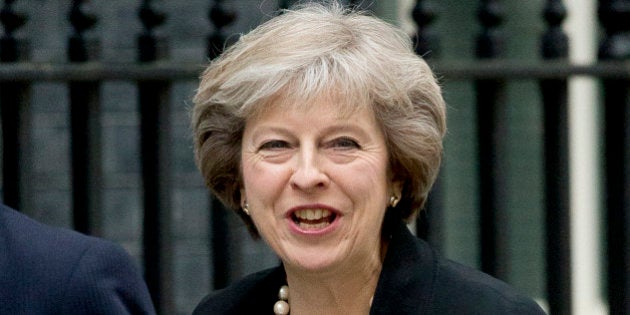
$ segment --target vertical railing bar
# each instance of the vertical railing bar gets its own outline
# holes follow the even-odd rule
[[[68,85],[70,101],[71,158],[72,188],[72,212],[74,229],[83,233],[102,236],[101,195],[102,191],[101,186],[102,180],[100,139],[101,135],[100,114],[100,81],[70,81]],[[91,61],[98,59],[98,41],[84,38],[83,32],[93,27],[96,22],[96,16],[84,12],[84,0],[74,0],[69,16],[74,32],[68,41],[68,61],[75,63]]]
[[[30,82],[21,81],[17,82],[4,82],[0,83],[0,105],[1,103],[0,115],[2,120],[3,148],[2,166],[3,186],[3,203],[14,209],[19,209],[23,211],[28,211],[27,199],[25,196],[27,192],[26,186],[30,153],[30,137],[31,133],[30,126],[30,100],[31,86]]]
[[[288,9],[293,3],[293,1],[291,0],[279,0],[279,6],[278,4],[279,9]]]
[[[602,80],[604,100],[605,186],[607,275],[607,294],[610,314],[619,315],[630,315],[630,162],[630,79],[625,79],[606,79]],[[599,20],[605,31],[599,50],[599,60],[630,60],[630,23],[626,20],[630,14],[630,5],[629,1],[600,0],[598,10]]]
[[[235,265],[231,259],[232,254],[230,250],[232,242],[230,235],[230,224],[229,209],[225,208],[217,198],[211,197],[211,206],[209,219],[211,228],[210,235],[210,244],[212,256],[212,289],[222,289],[229,284],[231,280],[230,276],[235,273],[231,269]],[[226,9],[223,5],[223,1],[219,0],[215,0],[213,5],[210,7],[208,17],[213,27],[213,30],[208,37],[207,54],[208,58],[213,59],[219,56],[225,47],[230,44],[224,31],[223,28],[233,23],[236,17],[235,13]]]
[[[212,288],[216,290],[226,287],[231,281],[230,275],[232,274],[231,269],[230,251],[231,245],[230,234],[227,212],[228,211],[217,198],[211,197],[211,202],[210,223],[211,229],[210,242],[212,257],[212,276],[213,274]]]
[[[31,82],[22,81],[6,82],[0,83],[0,117],[2,124],[3,153],[2,158],[3,203],[15,209],[28,211],[26,192],[26,181],[30,156],[30,104]],[[13,1],[4,1],[1,14],[6,18],[1,20],[4,30],[4,34],[0,39],[0,63],[7,63],[27,60],[29,52],[28,44],[25,40],[16,38],[13,33],[27,22],[27,17],[23,14],[15,12],[12,7]]]
[[[546,266],[546,292],[549,308],[551,314],[571,314],[572,310],[571,277],[571,256],[570,206],[569,188],[570,180],[569,170],[568,117],[568,90],[567,79],[548,79],[540,81],[540,87],[543,99],[544,143],[545,212],[546,216],[545,224],[546,244],[545,256]],[[568,39],[562,28],[562,23],[566,15],[566,10],[561,0],[549,0],[546,4],[543,15],[548,27],[541,40],[542,47],[541,52],[544,59],[562,60],[568,57],[569,46]]]
[[[442,250],[444,240],[443,207],[443,194],[442,175],[440,175],[434,184],[426,204],[425,208],[416,219],[416,235],[426,240],[436,248]],[[411,14],[417,27],[417,32],[413,38],[415,47],[415,53],[429,61],[439,56],[439,42],[435,33],[432,28],[436,15],[432,2],[427,0],[417,0],[412,10]]]
[[[505,103],[505,80],[483,79],[475,82],[477,120],[480,197],[480,218],[479,222],[481,245],[480,251],[481,269],[485,272],[501,279],[506,279],[508,270],[507,230],[506,207],[506,181],[505,158],[507,150],[505,140],[506,130]],[[483,29],[476,42],[476,57],[480,59],[499,58],[503,52],[503,36],[499,30],[503,17],[502,7],[499,0],[482,0],[478,15]]]
[[[170,95],[171,85],[169,81],[148,80],[138,82],[138,97],[140,117],[141,147],[143,194],[143,263],[146,280],[157,314],[175,314],[174,304],[172,264],[173,250],[171,224],[171,184],[169,143],[170,139]],[[139,16],[144,27],[144,31],[138,38],[138,62],[143,63],[150,63],[161,59],[167,52],[162,38],[158,38],[152,29],[164,23],[165,15],[152,8],[150,0],[143,0],[139,10]]]
[[[611,80],[604,80],[604,105],[605,109],[604,120],[605,143],[606,211],[606,238],[607,250],[608,298],[610,314],[630,314],[630,196],[629,198],[630,184],[628,166],[630,159],[630,126],[630,89],[630,80]]]

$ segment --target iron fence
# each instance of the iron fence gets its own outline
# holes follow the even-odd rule
[[[541,16],[546,29],[541,39],[541,61],[522,63],[504,58],[502,24],[505,17],[499,1],[480,1],[478,15],[481,32],[476,40],[476,62],[442,62],[436,53],[438,34],[432,31],[432,22],[437,15],[429,1],[418,0],[411,12],[418,26],[416,38],[418,53],[434,52],[428,61],[443,80],[472,82],[475,92],[478,156],[480,264],[483,271],[505,279],[509,256],[506,242],[507,224],[504,186],[508,176],[505,171],[506,142],[505,131],[506,83],[518,80],[533,80],[538,82],[543,106],[545,249],[546,298],[551,314],[571,314],[571,264],[579,263],[571,260],[569,172],[568,80],[578,76],[598,79],[603,93],[603,152],[605,183],[605,219],[607,298],[611,314],[630,314],[630,170],[630,35],[630,0],[599,1],[599,16],[603,33],[598,63],[577,66],[568,61],[569,41],[561,26],[567,13],[561,1],[546,0]],[[197,79],[203,65],[189,62],[179,63],[167,58],[167,41],[155,33],[168,16],[153,7],[150,1],[140,1],[138,14],[143,29],[137,38],[137,57],[134,63],[103,62],[98,59],[99,42],[83,35],[99,21],[96,16],[84,10],[84,1],[71,1],[67,20],[74,30],[67,43],[67,63],[30,62],[27,41],[14,36],[28,19],[13,9],[14,1],[5,1],[0,16],[5,31],[0,43],[0,94],[3,154],[2,158],[3,202],[21,210],[30,185],[25,157],[31,144],[31,96],[33,84],[40,82],[58,82],[66,84],[69,92],[73,228],[84,233],[102,236],[102,168],[101,85],[109,81],[127,81],[137,86],[143,193],[142,255],[145,277],[157,309],[160,314],[174,314],[173,293],[173,244],[171,232],[172,170],[169,142],[172,85],[177,82]],[[230,248],[227,229],[228,219],[215,200],[210,206],[212,231],[209,242],[212,255],[213,288],[223,287],[230,282]],[[208,16],[212,26],[207,39],[207,55],[212,59],[229,38],[224,29],[238,17],[220,1],[210,1]],[[441,186],[439,181],[429,203],[428,216],[421,216],[418,222],[418,234],[439,246],[442,235],[447,230],[442,217]],[[287,1],[280,1],[279,6],[288,6]]]

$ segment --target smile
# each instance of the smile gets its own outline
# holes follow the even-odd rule
[[[337,216],[335,213],[327,209],[302,209],[294,211],[291,215],[291,218],[296,225],[301,229],[306,230],[319,230],[327,227],[334,221]]]

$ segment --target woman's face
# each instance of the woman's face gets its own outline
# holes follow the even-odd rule
[[[401,195],[397,185],[390,184],[388,173],[388,153],[383,134],[371,110],[364,108],[343,116],[338,109],[338,104],[330,98],[321,98],[308,106],[297,109],[291,106],[273,106],[258,116],[247,121],[242,142],[242,171],[244,186],[241,191],[243,205],[247,202],[252,220],[262,236],[289,267],[317,271],[346,266],[362,266],[366,259],[380,257],[381,241],[380,233],[382,222],[391,194]]]

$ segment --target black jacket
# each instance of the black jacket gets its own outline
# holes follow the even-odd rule
[[[392,233],[392,237],[378,282],[370,314],[484,314],[545,314],[533,300],[519,293],[512,287],[479,271],[440,257],[428,244],[412,235],[402,222]],[[280,266],[253,274],[226,288],[212,293],[203,300],[194,311],[193,315],[210,314],[273,314],[273,306],[277,299],[278,288],[285,283],[284,269]]]

